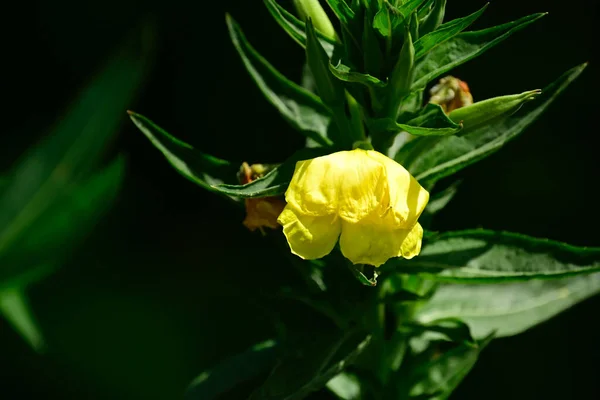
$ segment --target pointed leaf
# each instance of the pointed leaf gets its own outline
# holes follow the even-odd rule
[[[416,136],[444,136],[456,134],[461,131],[462,126],[451,120],[443,111],[439,105],[430,103],[425,107],[412,119],[405,123],[397,123],[388,118],[382,119],[374,119],[369,122],[369,126],[372,132],[383,133],[389,135],[393,135],[398,133],[404,131]]]
[[[588,274],[600,271],[600,248],[592,248],[578,247],[550,240],[533,238],[523,235],[505,232],[497,232],[485,230],[473,230],[444,233],[427,242],[423,249],[420,257],[412,264],[444,269],[439,274],[434,276],[435,280],[469,283],[490,283],[536,279],[556,279],[573,275]]]
[[[297,18],[282,7],[274,0],[263,0],[268,10],[276,21],[286,32],[293,39],[304,48],[306,47],[306,28],[305,23]],[[334,49],[335,41],[332,39],[326,36],[318,30],[315,31],[326,53],[327,53],[330,58]]]
[[[139,114],[129,111],[130,118],[136,126],[166,158],[167,160],[181,175],[202,187],[208,190],[215,191],[213,186],[223,182],[216,177],[235,176],[235,171],[228,161],[222,160],[199,151],[188,144],[172,136],[163,129],[147,118]]]
[[[415,58],[418,59],[422,57],[427,53],[447,41],[461,32],[473,23],[485,10],[489,4],[488,2],[483,8],[472,14],[466,17],[456,19],[441,25],[434,31],[425,35],[415,42]]]
[[[202,373],[192,381],[185,393],[185,400],[216,400],[223,394],[241,384],[259,376],[273,366],[276,362],[277,352],[278,348],[276,342],[271,339],[253,346],[244,352],[222,361],[210,370]]]
[[[481,30],[461,33],[443,43],[429,51],[427,55],[418,60],[415,69],[415,81],[413,85],[413,89],[418,89],[423,88],[431,81],[437,77],[446,73],[456,67],[482,54],[486,51],[509,37],[514,33],[522,29],[545,15],[544,13],[540,13],[527,16],[515,21],[494,27]]]
[[[21,288],[3,289],[0,288],[0,312],[9,322],[13,327],[32,348],[37,351],[42,351],[44,348],[44,341],[43,336],[32,312],[27,300],[26,295]]]
[[[344,0],[326,0],[329,6],[340,21],[343,24],[347,25],[354,17],[354,12],[348,5]]]
[[[436,30],[442,24],[445,14],[446,0],[435,0],[433,7],[427,16],[420,25],[419,30],[420,35],[423,36],[432,32]]]
[[[494,285],[486,284],[471,285],[467,284],[446,284],[440,286],[430,301],[417,311],[415,318],[421,322],[428,322],[443,318],[458,318],[469,324],[473,337],[483,337],[493,331],[500,337],[515,335],[549,319],[576,304],[600,292],[600,273],[570,277],[557,280],[535,280]]]
[[[582,73],[587,64],[583,64],[568,71],[550,85],[544,89],[538,100],[526,105],[516,114],[492,124],[476,128],[464,136],[455,136],[440,138],[426,146],[422,146],[427,150],[419,153],[413,157],[409,166],[405,166],[418,180],[432,183],[492,154],[501,148],[504,144],[513,139],[522,132],[539,117],[565,88]]]
[[[358,72],[352,71],[349,67],[345,65],[340,62],[335,66],[329,63],[329,68],[332,73],[336,78],[345,82],[359,83],[365,86],[373,88],[382,88],[386,86],[386,84],[377,78],[367,74],[363,74]]]
[[[276,196],[284,194],[292,178],[295,168],[297,162],[321,156],[329,152],[323,148],[315,148],[313,149],[303,149],[297,152],[282,164],[272,170],[263,177],[244,185],[235,185],[221,184],[213,186],[213,189],[221,193],[242,198],[250,198]]]
[[[247,70],[267,100],[279,111],[282,116],[290,125],[301,133],[323,146],[328,146],[332,144],[327,137],[327,130],[330,120],[330,111],[316,96],[289,80],[280,73],[249,44],[239,26],[230,15],[226,15],[227,23],[231,39]]]

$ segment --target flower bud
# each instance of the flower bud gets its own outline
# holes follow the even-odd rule
[[[446,76],[439,81],[436,85],[431,88],[430,93],[431,97],[429,102],[435,104],[439,104],[447,115],[453,110],[473,104],[473,98],[466,82],[452,76]]]

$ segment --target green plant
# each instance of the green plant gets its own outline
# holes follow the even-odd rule
[[[301,161],[358,148],[378,151],[406,168],[425,189],[433,193],[419,220],[424,229],[422,252],[413,259],[391,258],[380,267],[351,263],[336,250],[319,260],[290,259],[305,278],[295,287],[285,288],[278,295],[308,304],[331,320],[331,329],[322,328],[318,337],[295,336],[292,332],[255,347],[205,373],[190,385],[188,399],[213,399],[249,379],[257,382],[249,399],[299,399],[325,386],[340,399],[446,399],[474,365],[479,354],[492,339],[518,334],[600,291],[600,248],[582,248],[512,233],[483,230],[429,232],[430,220],[452,199],[457,189],[455,185],[437,191],[437,182],[488,156],[525,130],[584,69],[586,64],[574,67],[545,88],[473,103],[466,83],[445,74],[498,44],[545,15],[537,13],[506,24],[477,31],[464,31],[482,14],[487,6],[469,16],[443,23],[446,0],[351,0],[327,0],[339,23],[337,32],[316,0],[296,0],[300,19],[272,0],[264,0],[267,9],[286,33],[305,50],[307,62],[301,86],[283,76],[251,46],[234,20],[226,16],[231,39],[249,73],[267,99],[291,126],[306,137],[306,147],[277,166],[271,166],[239,184],[235,182],[237,168],[227,161],[214,158],[173,137],[144,116],[130,111],[131,119],[180,174],[204,188],[218,194],[251,211],[263,201],[273,202],[287,191]],[[430,98],[424,95],[433,82]],[[277,231],[268,234],[281,239]]]

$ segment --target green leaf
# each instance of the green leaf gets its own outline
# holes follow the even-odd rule
[[[327,138],[327,130],[331,117],[331,112],[316,96],[289,80],[279,72],[249,44],[239,26],[230,15],[225,15],[231,39],[247,70],[265,97],[280,113],[285,120],[296,130],[323,146],[329,146],[333,143]]]
[[[358,72],[351,71],[350,67],[345,65],[340,62],[335,66],[329,63],[329,68],[331,72],[336,78],[345,82],[359,83],[368,87],[375,88],[382,88],[386,86],[386,84],[377,78],[367,74],[363,74]]]
[[[478,31],[464,32],[459,34],[434,48],[424,57],[417,61],[415,68],[415,80],[412,87],[416,89],[424,88],[428,83],[437,77],[446,73],[456,67],[482,54],[487,50],[503,41],[509,37],[514,33],[522,29],[545,15],[544,13],[540,13],[527,16],[512,22]]]
[[[426,0],[410,0],[406,2],[398,7],[396,7],[386,0],[384,0],[383,5],[376,14],[373,22],[373,26],[382,36],[387,37],[391,36],[404,24],[405,20],[411,16],[411,14]]]
[[[408,371],[412,384],[409,395],[411,399],[417,399],[440,400],[447,399],[474,366],[481,352],[493,338],[492,334],[477,343],[475,346],[466,343],[459,345],[437,357],[422,365],[417,366],[414,371]]]
[[[557,280],[537,280],[493,285],[487,284],[445,284],[440,286],[430,301],[417,311],[415,318],[424,323],[445,318],[459,318],[468,324],[474,337],[483,337],[495,330],[498,337],[515,335],[549,319],[576,304],[600,292],[600,273],[570,277]]]
[[[79,221],[86,221],[95,215],[97,207],[104,202],[102,198],[87,198],[87,180],[91,179],[89,185],[100,189],[92,194],[98,196],[107,195],[105,202],[109,203],[115,186],[95,185],[95,178],[90,176],[110,140],[117,131],[122,121],[124,111],[134,98],[149,66],[149,43],[144,43],[149,25],[143,25],[142,30],[138,29],[110,59],[106,65],[82,92],[52,132],[38,146],[33,146],[13,170],[0,198],[0,282],[24,276],[31,280],[48,271],[47,266],[55,262],[46,250],[61,250],[67,253],[72,250],[71,243],[65,238],[82,236]],[[53,225],[66,221],[71,225]],[[38,266],[33,263],[34,259],[39,259]],[[27,285],[20,279],[20,286]],[[24,253],[18,249],[28,249]],[[67,243],[58,243],[64,239]]]
[[[295,346],[295,350],[283,358],[274,369],[264,384],[252,394],[249,400],[296,400],[304,398],[310,393],[322,388],[325,384],[354,362],[357,356],[363,352],[370,341],[370,337],[356,331],[352,331],[342,334],[327,334],[322,332],[318,337],[313,338],[302,346]]]
[[[397,61],[391,73],[388,87],[387,106],[385,115],[394,121],[397,119],[401,102],[409,93],[413,81],[414,73],[415,49],[413,44],[413,40],[408,27],[405,27],[404,38],[404,42]]]
[[[340,133],[340,138],[344,141],[338,145],[345,148],[350,148],[355,141],[364,139],[361,132],[351,121],[346,115],[347,105],[346,92],[343,85],[332,73],[329,67],[330,61],[322,47],[317,40],[311,20],[307,20],[307,45],[306,50],[307,62],[314,78],[318,93],[325,104],[331,108],[335,122],[339,129]]]
[[[541,90],[534,90],[515,95],[509,95],[497,97],[474,103],[474,104],[456,109],[449,113],[448,117],[456,123],[462,123],[464,127],[463,135],[472,130],[482,125],[491,123],[495,119],[508,116],[519,110],[524,103],[533,100],[541,94]]]
[[[275,20],[286,32],[290,37],[304,48],[306,47],[306,27],[305,23],[297,18],[282,7],[274,0],[264,0],[265,5]],[[336,41],[326,36],[318,30],[315,31],[325,51],[330,58],[333,53]]]
[[[228,161],[222,160],[199,151],[190,145],[174,137],[150,120],[142,115],[129,111],[130,118],[136,126],[165,157],[170,164],[183,176],[191,181],[208,190],[217,191],[213,186],[223,182],[216,177],[234,176],[235,172],[233,168]]]
[[[198,377],[193,380],[187,389],[185,395],[185,400],[216,400],[221,395],[241,384],[258,377],[272,367],[276,362],[277,352],[278,348],[276,342],[272,340],[266,341],[255,345],[246,351],[228,359],[224,360],[208,371],[201,373]]]
[[[369,121],[369,128],[378,134],[383,133],[389,135],[394,135],[402,131],[405,131],[416,136],[442,136],[453,135],[461,131],[462,125],[456,123],[449,118],[443,111],[439,105],[430,103],[425,107],[412,119],[405,123],[397,123],[390,118],[378,119],[373,119]]]
[[[537,101],[526,105],[516,114],[495,123],[474,129],[465,136],[455,136],[440,138],[435,141],[429,141],[428,146],[423,146],[426,150],[418,153],[411,161],[409,165],[403,164],[419,181],[432,183],[444,177],[452,174],[492,154],[504,146],[504,144],[513,139],[522,132],[538,118],[567,86],[581,74],[587,64],[583,64],[568,71],[550,85],[544,89]],[[534,108],[529,104],[535,104]]]
[[[344,0],[326,0],[329,6],[332,10],[341,23],[347,25],[354,17],[354,12],[348,5]]]
[[[426,207],[422,214],[433,216],[447,206],[447,205],[453,198],[456,195],[460,181],[457,181],[443,190],[434,194],[432,194]],[[423,215],[420,217],[423,218]]]
[[[300,150],[282,164],[272,170],[263,177],[244,185],[235,185],[221,184],[213,186],[214,190],[227,195],[244,198],[251,198],[275,196],[284,194],[292,178],[297,161],[310,159],[328,154],[327,150],[323,148],[313,148],[311,149],[304,149]]]
[[[31,221],[31,227],[12,238],[10,245],[0,255],[0,286],[15,287],[24,287],[34,279],[38,280],[53,270],[52,266],[47,264],[51,261],[56,267],[58,262],[73,251],[73,249],[96,223],[116,198],[124,177],[124,160],[120,158],[103,170],[93,175],[84,182],[72,183],[70,187],[63,189],[60,197],[56,196],[49,201],[44,212],[37,215],[35,220]]]
[[[23,337],[34,350],[39,351],[44,350],[44,341],[43,336],[30,307],[25,294],[23,290],[18,288],[4,289],[0,289],[0,311],[17,332]]]
[[[448,282],[479,283],[490,283],[536,279],[557,279],[573,275],[587,274],[600,271],[600,248],[577,247],[550,240],[533,238],[523,235],[505,232],[497,232],[485,230],[446,232],[427,242],[420,255],[412,264],[425,267],[438,268],[442,270],[434,279]]]
[[[427,16],[423,18],[423,20],[420,25],[419,30],[420,35],[423,36],[432,32],[436,30],[442,24],[445,14],[446,0],[435,0],[433,7]]]
[[[485,10],[489,4],[488,2],[485,6],[476,12],[466,17],[455,19],[439,26],[436,30],[425,35],[414,43],[415,51],[415,59],[418,59],[458,34],[472,24]]]
[[[328,390],[334,394],[338,399],[343,400],[359,400],[361,397],[361,393],[360,380],[356,376],[343,372],[342,372],[327,382],[326,386]]]

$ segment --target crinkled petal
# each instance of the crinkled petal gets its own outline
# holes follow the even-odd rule
[[[395,229],[387,225],[368,220],[357,223],[352,223],[344,222],[342,225],[342,232],[340,240],[340,247],[343,255],[355,264],[369,264],[377,267],[383,264],[389,259],[395,257],[399,257],[412,258],[420,252],[423,231],[421,227],[418,223],[410,229]]]
[[[286,201],[296,209],[307,215],[320,215],[337,214],[346,221],[356,222],[376,211],[380,214],[388,208],[389,199],[385,165],[380,162],[368,156],[367,151],[358,149],[351,151],[342,151],[297,163],[293,178],[286,192]]]
[[[391,217],[398,228],[407,228],[413,226],[425,208],[429,199],[429,194],[407,170],[400,164],[382,154],[375,151],[368,151],[370,157],[382,163],[385,167],[389,190],[389,201],[390,209],[386,217]]]
[[[338,239],[341,229],[341,221],[334,215],[313,217],[304,215],[288,204],[279,217],[278,221],[283,227],[283,231],[293,253],[304,259],[316,259],[321,258],[330,253],[333,249]]]

